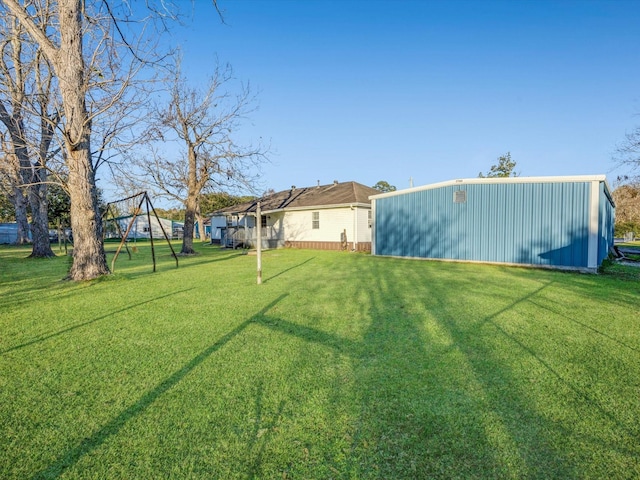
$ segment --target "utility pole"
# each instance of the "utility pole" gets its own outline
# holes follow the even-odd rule
[[[256,241],[257,249],[257,283],[259,286],[262,282],[262,261],[261,254],[262,256],[261,239],[262,235],[261,234],[261,207],[260,202],[257,202],[256,215],[256,227],[257,237]]]

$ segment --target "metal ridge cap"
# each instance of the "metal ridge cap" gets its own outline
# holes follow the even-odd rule
[[[376,199],[438,188],[457,185],[474,184],[485,184],[548,183],[573,182],[588,182],[593,181],[606,182],[606,175],[600,174],[598,175],[551,176],[512,177],[484,177],[460,179],[451,180],[400,190],[373,195],[369,196],[369,199]]]

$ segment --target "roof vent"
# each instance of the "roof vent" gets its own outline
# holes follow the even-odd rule
[[[291,188],[292,191],[295,191],[296,190],[296,186],[294,185],[292,185]]]
[[[339,183],[338,180],[334,180],[333,183],[335,185],[337,185]]]

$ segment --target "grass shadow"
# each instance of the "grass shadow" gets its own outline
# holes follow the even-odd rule
[[[263,283],[267,283],[272,280],[280,276],[297,268],[299,268],[310,262],[315,259],[315,257],[311,257],[300,263],[296,265],[292,266],[273,275],[267,278],[263,281]]]
[[[51,478],[58,478],[63,475],[65,471],[72,467],[84,456],[98,448],[108,439],[115,435],[130,421],[140,415],[162,395],[180,382],[183,378],[206,360],[213,354],[222,348],[250,325],[281,301],[287,294],[282,294],[252,317],[243,322],[223,336],[217,341],[202,351],[182,367],[145,394],[136,402],[124,410],[105,425],[90,436],[81,441],[76,447],[65,452],[55,461],[45,469],[35,474],[32,479]]]
[[[230,261],[243,255],[242,253],[233,252],[229,253],[226,252],[218,254],[214,253],[215,256],[198,254],[189,256],[182,256],[178,255],[178,267],[175,266],[175,260],[168,250],[167,251],[156,254],[156,272],[153,271],[153,266],[150,252],[145,251],[144,256],[139,256],[135,259],[135,263],[126,264],[131,261],[126,259],[122,260],[120,264],[116,264],[114,275],[129,278],[137,278],[156,274],[160,271],[175,270],[182,270],[220,262]],[[111,259],[110,255],[107,259],[110,265]]]
[[[191,288],[173,292],[129,305],[87,321],[76,323],[60,330],[50,333],[44,333],[35,338],[21,344],[11,347],[0,352],[1,355],[27,347],[65,334],[86,326],[108,318],[113,315],[120,313],[148,304],[191,290]]]
[[[397,268],[398,279],[375,267],[362,279],[369,292],[369,314],[372,320],[364,337],[372,359],[387,358],[382,364],[377,360],[373,367],[363,365],[360,381],[368,394],[363,399],[360,437],[377,444],[365,463],[383,477],[424,478],[464,478],[537,477],[575,478],[575,471],[567,464],[552,460],[541,462],[541,458],[558,459],[559,453],[544,433],[549,422],[538,414],[522,392],[518,390],[509,368],[488,348],[467,332],[467,327],[478,322],[472,311],[469,318],[461,317],[460,298],[433,270],[448,266],[424,267],[419,274],[408,265]],[[493,315],[499,315],[537,295],[540,289],[516,295],[514,300]],[[518,417],[526,421],[534,435],[523,434]],[[362,445],[353,444],[353,451],[365,451]],[[467,282],[460,280],[459,288],[467,288]]]
[[[261,478],[261,467],[264,454],[270,435],[280,422],[284,410],[285,404],[284,400],[280,400],[275,416],[269,421],[265,421],[263,415],[264,381],[259,381],[256,389],[255,404],[255,422],[248,448],[248,456],[254,456],[253,460],[248,465],[247,479]],[[260,445],[255,453],[257,443]]]

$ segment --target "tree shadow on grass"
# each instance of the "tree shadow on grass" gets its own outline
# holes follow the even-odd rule
[[[361,342],[307,325],[267,315],[256,317],[254,323],[280,334],[297,338],[305,344],[315,344],[351,361],[355,375],[353,387],[361,401],[359,418],[353,420],[349,433],[353,439],[351,448],[340,461],[327,455],[323,460],[338,477],[363,478],[373,475],[379,478],[578,478],[590,469],[577,464],[571,457],[575,452],[556,442],[563,437],[578,435],[568,425],[558,424],[541,412],[526,389],[519,366],[507,361],[481,330],[492,329],[530,363],[539,363],[557,384],[594,410],[596,415],[631,436],[631,430],[588,393],[562,376],[554,366],[516,335],[503,328],[497,320],[532,301],[553,285],[552,281],[534,284],[518,293],[505,286],[494,304],[462,317],[457,294],[437,276],[414,275],[402,268],[402,280],[385,277],[386,270],[373,270],[362,274],[369,301],[366,305],[371,322]],[[632,458],[633,450],[620,445],[605,445],[603,437],[594,436],[580,439]],[[248,478],[259,476],[265,446],[264,442],[250,463]],[[425,330],[426,321],[431,322],[449,342]],[[474,293],[480,295],[496,290],[489,280]],[[260,419],[262,392],[259,386],[256,401],[256,416]],[[415,311],[434,313],[430,321]],[[250,440],[249,451],[255,450],[256,440]],[[406,285],[413,285],[413,294],[407,292]],[[424,310],[414,310],[416,300]],[[353,388],[349,385],[342,386],[337,382],[336,388]],[[282,402],[275,421],[282,415]]]
[[[124,258],[119,258],[117,262],[113,273],[118,276],[122,276],[128,278],[136,278],[141,276],[154,275],[160,272],[164,272],[172,270],[181,270],[235,259],[244,255],[243,253],[233,252],[227,252],[211,255],[204,255],[200,254],[189,256],[182,256],[178,255],[178,267],[176,267],[174,258],[168,250],[156,253],[156,272],[153,271],[153,265],[150,251],[143,254],[144,258],[140,255],[136,260],[136,264],[132,265],[127,265],[128,259]],[[110,255],[107,259],[110,266],[112,256]],[[145,263],[141,262],[145,259]]]
[[[387,269],[373,268],[362,281],[368,286],[371,323],[365,337],[371,359],[381,359],[371,366],[362,364],[360,379],[368,395],[363,395],[363,419],[358,437],[368,439],[369,447],[355,444],[352,450],[359,452],[361,467],[378,472],[382,478],[466,478],[535,477],[576,478],[572,466],[558,462],[539,462],[544,458],[559,458],[560,454],[545,433],[550,423],[540,416],[523,391],[519,391],[509,366],[502,363],[499,354],[477,340],[467,329],[480,321],[487,322],[492,318],[474,317],[474,311],[468,319],[461,305],[464,301],[451,287],[451,283],[427,268],[418,274],[406,265],[397,269],[398,278],[390,277]],[[505,297],[506,305],[493,315],[504,313],[538,294],[540,288]],[[528,423],[533,435],[521,435],[521,419]],[[457,288],[468,288],[468,282],[461,278]]]
[[[550,312],[554,315],[562,318],[569,322],[579,326],[608,340],[620,346],[638,353],[640,353],[640,349],[629,344],[613,336],[594,327],[572,317],[565,315],[561,312],[539,302],[532,302],[538,308],[546,310]]]
[[[32,304],[35,299],[41,299],[49,297],[57,297],[62,298],[73,295],[87,288],[90,288],[93,284],[89,282],[82,284],[72,284],[67,281],[60,280],[38,286],[29,283],[22,288],[16,288],[15,286],[11,286],[6,293],[0,296],[0,310],[6,308],[14,308],[24,305]]]
[[[389,268],[388,262],[366,262],[366,267],[359,270],[362,316],[370,320],[361,340],[354,340],[304,324],[269,316],[267,312],[284,298],[284,294],[211,345],[76,447],[68,451],[35,477],[56,478],[115,435],[194,369],[252,324],[323,347],[351,360],[354,382],[337,388],[356,389],[358,417],[352,420],[352,443],[345,460],[335,461],[336,475],[346,478],[487,478],[578,478],[584,469],[571,456],[577,453],[563,445],[562,437],[578,435],[566,422],[559,425],[539,411],[522,383],[522,374],[513,363],[505,363],[504,356],[487,337],[487,329],[500,337],[528,363],[539,363],[556,384],[585,404],[594,400],[577,385],[567,384],[555,367],[524,340],[501,326],[499,319],[533,300],[552,284],[536,281],[518,291],[489,277],[481,282],[461,276],[455,283],[440,271],[466,272],[465,268],[446,265],[415,268],[415,264],[404,261],[401,266]],[[260,478],[272,430],[283,418],[285,404],[281,401],[273,420],[265,420],[263,413],[264,386],[258,382],[255,400],[256,423],[247,446],[247,460],[240,469],[249,478]],[[464,303],[493,294],[495,303],[465,310]],[[596,413],[603,421],[626,427],[600,407]],[[335,302],[346,301],[339,293],[340,285],[330,285],[336,291]],[[585,440],[595,445],[604,438],[595,435]],[[630,457],[630,452],[617,445],[610,448]]]
[[[553,377],[568,390],[590,407],[597,411],[600,416],[607,419],[621,431],[632,437],[636,434],[617,418],[614,412],[608,410],[604,404],[581,388],[574,382],[562,375],[552,364],[541,356],[531,347],[521,340],[515,335],[509,332],[496,321],[501,314],[514,307],[519,303],[526,301],[530,301],[535,297],[537,293],[548,287],[552,283],[549,283],[516,302],[508,308],[503,309],[483,319],[483,321],[477,324],[477,329],[482,328],[482,325],[489,324],[501,335],[508,339],[513,345],[536,361]],[[599,335],[603,334],[595,329],[588,328],[593,332]],[[622,347],[629,348],[626,344],[619,343]],[[586,326],[579,322],[574,322],[581,326]]]
[[[547,281],[539,287],[520,294],[506,295],[495,300],[497,305],[506,301],[506,305],[489,314],[478,312],[467,317],[456,315],[457,309],[452,307],[455,301],[463,302],[463,296],[453,292],[445,285],[434,282],[429,283],[430,296],[434,301],[424,303],[430,307],[434,305],[439,313],[437,324],[453,342],[452,347],[461,354],[472,381],[477,385],[486,405],[483,409],[489,411],[492,417],[489,422],[478,421],[476,427],[491,428],[501,434],[504,442],[494,445],[496,467],[507,469],[495,472],[501,475],[512,474],[529,478],[579,478],[596,467],[580,463],[572,446],[582,442],[590,442],[595,450],[616,451],[627,456],[632,455],[622,440],[615,446],[606,441],[607,434],[587,440],[579,427],[568,433],[568,420],[560,421],[549,415],[549,410],[539,407],[523,381],[523,365],[532,365],[535,370],[530,381],[545,381],[554,401],[563,405],[551,407],[565,410],[566,417],[588,415],[604,427],[620,433],[621,437],[634,438],[636,432],[619,417],[619,413],[575,379],[564,373],[526,335],[503,325],[503,315],[514,313],[519,320],[528,323],[535,322],[537,318],[526,318],[516,311],[522,303],[537,305],[536,299],[555,282]],[[496,291],[491,285],[474,285],[470,284],[460,285],[461,293],[467,288],[475,291],[472,296],[488,295]],[[563,406],[568,401],[575,404],[571,407]],[[575,438],[574,442],[567,442],[566,438]],[[504,464],[510,457],[511,465]],[[598,335],[602,333],[589,329]]]
[[[30,340],[18,345],[11,347],[0,352],[1,355],[33,345],[59,336],[77,329],[108,318],[113,315],[120,313],[173,296],[191,290],[191,288],[173,292],[129,305],[110,312],[87,321],[75,323],[60,330],[52,332],[45,332]]]
[[[292,266],[273,275],[265,279],[263,283],[267,283],[284,274],[294,269],[299,268],[310,262],[315,259],[315,257],[311,257],[296,265]]]
[[[362,341],[356,341],[309,326],[266,315],[256,318],[253,322],[275,332],[327,348],[341,357],[347,356],[353,364],[357,394],[361,399],[360,418],[354,421],[353,442],[346,460],[333,463],[328,468],[347,477],[367,476],[374,472],[381,478],[472,477],[511,475],[504,453],[494,455],[495,442],[487,431],[485,412],[487,408],[494,412],[502,429],[513,438],[519,426],[504,418],[510,411],[533,413],[532,409],[515,390],[504,394],[510,399],[505,412],[476,398],[479,392],[466,391],[470,383],[476,383],[481,391],[494,390],[494,375],[509,377],[508,369],[495,360],[491,365],[491,377],[483,378],[484,372],[475,364],[468,340],[448,325],[446,317],[441,320],[454,342],[453,347],[424,344],[423,318],[410,313],[412,298],[402,289],[409,281],[393,282],[375,268],[364,274],[369,300],[366,306],[371,323]],[[523,449],[544,456],[557,454],[543,435],[513,441]],[[461,361],[442,362],[442,357],[459,356],[460,352],[469,357],[463,360],[472,378],[450,382],[448,377],[456,375]],[[444,306],[440,306],[439,313],[447,313],[452,299],[437,290],[435,279],[425,281],[424,296],[442,295]],[[494,315],[500,315],[540,293],[539,289],[521,294]],[[521,472],[530,477],[536,470],[535,459],[524,458]],[[251,464],[248,478],[253,478],[260,470],[261,454]],[[570,478],[575,476],[572,470],[561,464],[553,473]],[[534,423],[545,424],[542,418],[535,418]],[[416,281],[416,288],[424,288]]]
[[[269,437],[281,419],[285,405],[283,399],[279,404],[275,414],[270,421],[265,421],[263,411],[264,381],[259,381],[257,386],[255,400],[255,421],[254,426],[247,449],[250,455],[254,456],[253,460],[248,464],[247,479],[261,478],[261,468],[263,457]],[[257,452],[253,453],[258,444]]]
[[[130,421],[140,415],[161,396],[177,384],[188,374],[241,333],[251,324],[261,318],[267,312],[281,301],[287,294],[282,294],[261,310],[224,335],[217,341],[202,351],[186,364],[144,395],[135,403],[126,409],[89,437],[82,440],[80,444],[64,453],[48,467],[34,475],[32,479],[51,478],[58,478],[68,469],[72,467],[83,457],[99,447],[110,438],[115,435]]]

